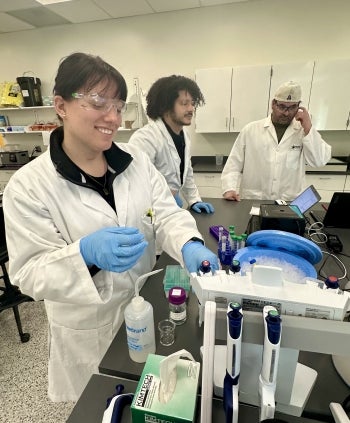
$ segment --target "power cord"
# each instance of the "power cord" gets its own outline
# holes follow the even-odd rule
[[[320,250],[323,254],[328,256],[324,261],[318,272],[320,277],[327,279],[327,276],[322,273],[322,270],[330,257],[332,257],[343,272],[342,276],[337,278],[340,280],[347,278],[347,270],[344,264],[334,253],[343,255],[348,258],[349,256],[341,252],[343,247],[341,242],[338,236],[333,234],[329,234],[323,231],[324,227],[323,222],[314,222],[308,226],[307,231],[308,237],[315,243],[319,245],[323,245],[327,246],[330,251]]]
[[[320,250],[324,254],[326,254],[336,260],[336,262],[343,271],[344,272],[343,276],[339,277],[338,276],[338,280],[341,280],[347,278],[347,271],[345,266],[343,262],[334,254],[327,251]],[[326,259],[322,266],[322,268],[318,271],[321,272],[321,270],[324,266],[324,265],[327,260],[328,259]]]
[[[326,244],[328,239],[328,238],[325,232],[323,232],[324,226],[322,222],[314,222],[307,227],[307,232],[308,236],[314,243],[319,244]]]

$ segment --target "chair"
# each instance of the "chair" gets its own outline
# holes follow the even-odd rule
[[[0,286],[0,291],[4,292],[0,296],[0,313],[7,309],[12,308],[14,313],[20,338],[22,343],[28,342],[31,334],[23,332],[18,306],[24,302],[32,301],[34,300],[30,297],[21,293],[18,287],[11,284],[7,270],[6,265],[9,259],[7,250],[4,223],[1,195],[0,197],[0,266],[2,270],[2,274],[0,277],[4,282],[4,286]]]

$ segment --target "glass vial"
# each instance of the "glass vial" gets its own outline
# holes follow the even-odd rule
[[[169,302],[169,318],[177,325],[184,324],[187,318],[186,301],[186,292],[184,288],[180,287],[174,287],[170,289],[168,298]]]

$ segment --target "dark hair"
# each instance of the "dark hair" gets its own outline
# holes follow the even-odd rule
[[[191,95],[196,107],[205,104],[204,97],[200,89],[194,80],[183,76],[172,75],[172,76],[160,78],[153,84],[148,92],[146,99],[147,103],[147,109],[146,107],[147,115],[152,119],[156,119],[163,116],[164,113],[173,110],[174,104],[179,95],[179,91],[186,91]]]
[[[122,100],[126,101],[127,95],[127,87],[124,77],[113,67],[104,61],[98,56],[91,55],[77,52],[65,57],[60,63],[55,80],[54,94],[62,96],[66,100],[72,99],[72,93],[79,91],[82,87],[87,92],[100,83],[105,83],[104,91],[111,87],[116,88],[115,96]]]

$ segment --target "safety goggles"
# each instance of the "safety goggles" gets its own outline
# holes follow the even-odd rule
[[[296,111],[299,107],[299,104],[300,103],[289,106],[286,106],[286,105],[275,102],[276,106],[279,110],[279,111],[284,112],[292,112],[292,113]]]
[[[76,93],[72,93],[72,97],[79,100],[84,100],[86,104],[82,104],[82,107],[86,110],[92,110],[100,112],[105,115],[107,114],[114,108],[117,114],[120,114],[126,111],[126,104],[123,100],[117,99],[107,99],[103,97],[96,93],[92,93],[86,94],[80,93],[74,92]]]

